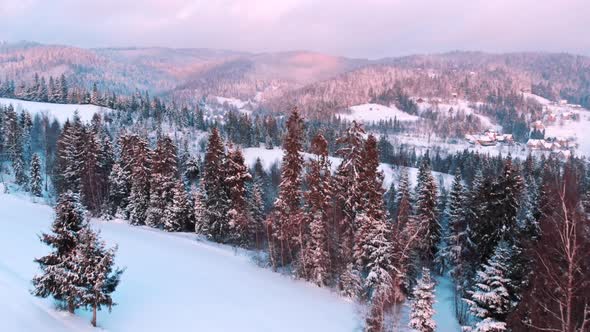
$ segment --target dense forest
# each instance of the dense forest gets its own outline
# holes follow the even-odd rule
[[[434,150],[422,154],[390,143],[383,132],[407,129],[392,123],[366,127],[334,118],[325,121],[306,119],[296,109],[285,118],[268,115],[250,116],[230,111],[222,122],[205,117],[202,107],[179,107],[144,94],[110,98],[97,90],[67,90],[67,80],[63,77],[44,83],[42,78],[11,93],[32,92],[27,98],[35,100],[47,96],[47,101],[94,103],[111,107],[116,110],[94,116],[90,123],[83,123],[77,116],[62,124],[38,113],[34,116],[9,106],[0,108],[0,159],[3,177],[12,178],[20,188],[76,212],[86,208],[93,217],[126,219],[133,225],[143,225],[172,232],[195,232],[213,241],[261,252],[265,265],[276,271],[327,287],[367,305],[365,328],[368,332],[389,330],[388,321],[399,319],[401,304],[411,302],[410,327],[420,331],[433,331],[432,309],[434,277],[449,274],[454,283],[455,313],[460,323],[477,331],[586,331],[590,324],[590,239],[588,214],[590,210],[590,169],[585,159],[574,157],[564,161],[544,157],[521,160],[506,156],[490,156],[467,151],[453,154]],[[283,147],[283,161],[266,170],[259,159],[251,169],[245,164],[242,147]],[[401,168],[400,177],[385,191],[379,163]],[[112,257],[115,251],[96,244],[95,235],[80,231],[85,241],[104,257]],[[455,175],[450,189],[435,180],[433,170]],[[113,286],[121,272],[108,266]],[[495,104],[519,103],[500,95]],[[418,167],[418,176],[412,180],[406,167]],[[83,229],[84,218],[76,214],[76,227]],[[332,168],[333,156],[339,157],[339,164]],[[108,291],[103,305],[109,305]],[[94,305],[101,301],[95,300],[84,303]],[[42,282],[38,294],[44,295]]]

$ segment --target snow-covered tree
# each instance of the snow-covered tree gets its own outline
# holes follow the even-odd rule
[[[254,243],[256,250],[261,248],[265,232],[264,225],[265,215],[263,194],[260,183],[255,182],[252,187],[250,198],[250,212],[252,219],[250,232],[254,237]]]
[[[419,245],[419,256],[422,261],[428,265],[433,263],[438,251],[438,246],[441,236],[441,227],[438,219],[437,206],[437,198],[438,192],[436,182],[432,174],[429,156],[426,154],[423,158],[419,170],[416,187],[416,216],[417,220],[421,225],[422,232],[421,241]]]
[[[194,228],[194,211],[184,187],[180,181],[177,181],[172,191],[172,201],[168,204],[167,204],[163,214],[163,218],[162,222],[164,229],[170,232],[176,232]]]
[[[33,278],[34,289],[32,294],[42,297],[52,296],[57,300],[65,302],[69,311],[73,312],[79,306],[81,291],[78,286],[80,281],[79,276],[75,271],[74,258],[76,254],[75,250],[80,242],[80,231],[86,227],[85,211],[82,206],[78,194],[69,192],[61,195],[55,209],[56,217],[51,226],[51,233],[43,233],[40,241],[53,248],[52,252],[45,256],[35,259],[41,268],[41,273]]]
[[[210,135],[204,160],[204,170],[203,183],[205,192],[204,217],[204,223],[200,230],[209,238],[219,242],[226,241],[229,233],[229,222],[227,214],[229,210],[229,198],[225,180],[226,175],[225,170],[226,160],[226,155],[223,143],[218,128],[213,128]]]
[[[306,273],[307,278],[320,286],[325,286],[333,275],[332,265],[330,251],[332,247],[329,230],[330,215],[332,198],[333,193],[331,184],[330,163],[328,156],[328,144],[323,135],[319,134],[313,138],[310,151],[314,154],[314,158],[310,159],[307,164],[307,172],[305,180],[308,189],[305,195],[305,224],[309,225],[309,241],[302,255],[302,265]]]
[[[30,177],[30,189],[32,194],[41,198],[42,194],[42,188],[41,167],[41,163],[38,154],[33,154],[31,162]]]
[[[119,163],[115,163],[112,168],[108,180],[109,184],[108,205],[108,214],[114,216],[124,218],[127,216],[124,212],[128,204],[129,188],[129,183],[130,173],[122,168]]]
[[[362,213],[357,215],[356,222],[359,226],[356,237],[354,249],[354,255],[355,263],[360,266],[365,277],[365,284],[371,298],[374,289],[380,285],[388,283],[391,277],[390,275],[393,271],[392,248],[388,227],[384,221],[376,219]]]
[[[114,260],[117,247],[107,248],[105,242],[101,240],[99,234],[92,230],[90,227],[86,226],[79,233],[80,241],[76,247],[72,261],[74,268],[72,272],[78,276],[76,283],[79,292],[79,305],[86,307],[91,307],[93,312],[91,324],[96,327],[97,323],[97,310],[101,310],[101,306],[105,306],[110,310],[116,304],[112,299],[111,295],[115,290],[119,283],[123,270],[114,267]]]
[[[199,180],[201,173],[200,169],[199,162],[196,157],[190,156],[189,156],[185,164],[184,177],[184,178],[190,188],[190,186],[196,185]]]
[[[302,172],[304,165],[303,157],[302,153],[303,149],[303,132],[304,128],[303,121],[298,111],[295,109],[290,116],[287,122],[287,132],[284,139],[283,146],[285,153],[282,164],[281,175],[281,182],[279,186],[279,193],[274,205],[274,210],[268,220],[270,233],[269,236],[270,253],[271,261],[274,267],[280,266],[284,266],[289,263],[295,258],[296,254],[302,247],[301,239],[302,208]]]
[[[423,332],[434,332],[436,329],[436,323],[433,318],[435,312],[433,307],[435,302],[434,286],[435,285],[430,276],[430,272],[427,268],[423,268],[421,276],[413,290],[413,298],[411,303],[411,307],[409,327],[416,331]]]
[[[355,223],[356,214],[362,212],[361,206],[364,194],[361,187],[360,175],[363,171],[363,161],[364,139],[365,132],[361,124],[353,121],[350,127],[336,141],[342,146],[336,153],[343,158],[334,176],[334,195],[335,205],[334,209],[337,226],[336,232],[339,239],[337,256],[334,261],[338,270],[344,270],[348,264],[354,260],[353,255],[354,239],[357,226]]]
[[[164,223],[163,219],[165,211],[172,201],[173,190],[178,171],[177,168],[178,163],[176,147],[173,142],[167,135],[159,139],[157,146],[153,153],[151,173],[150,194],[149,206],[147,210],[146,221],[146,225],[157,228],[163,227]]]
[[[122,145],[122,155],[125,156],[124,169],[128,167],[131,168],[131,187],[129,201],[127,208],[131,224],[136,225],[141,225],[145,224],[146,216],[150,198],[150,180],[151,152],[148,147],[148,144],[146,140],[135,135],[133,135],[124,141]]]
[[[194,231],[199,234],[206,234],[205,209],[203,190],[201,185],[193,190],[193,211],[195,223],[195,227]]]
[[[470,311],[478,320],[474,327],[473,332],[499,332],[507,330],[506,323],[506,318],[512,307],[509,290],[511,280],[507,278],[509,271],[506,263],[510,257],[508,246],[506,242],[500,242],[496,248],[494,254],[486,264],[478,271],[475,279],[475,283],[472,290],[468,291],[469,296],[465,300],[470,307]]]
[[[240,149],[234,149],[229,151],[226,160],[225,168],[226,174],[225,182],[229,192],[230,206],[228,213],[228,218],[230,230],[229,238],[232,243],[248,247],[254,238],[250,232],[251,228],[251,216],[248,207],[246,194],[247,190],[246,186],[247,182],[251,180],[251,176],[245,163],[244,158]]]

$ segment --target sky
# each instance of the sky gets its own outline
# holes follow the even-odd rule
[[[0,40],[9,41],[27,40],[50,44],[62,44],[86,47],[156,46],[186,48],[208,48],[258,52],[306,50],[360,58],[375,58],[422,53],[433,53],[457,50],[476,50],[492,52],[531,51],[565,52],[590,55],[590,0],[324,0],[66,0],[0,0]]]

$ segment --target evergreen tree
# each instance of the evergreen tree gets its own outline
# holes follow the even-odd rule
[[[120,163],[115,163],[112,167],[108,182],[109,184],[109,192],[108,196],[109,208],[108,214],[122,218],[126,217],[124,213],[128,203],[129,189],[128,179],[129,175],[120,165]]]
[[[164,229],[170,232],[176,232],[194,228],[194,215],[193,208],[187,195],[183,185],[180,181],[177,181],[173,189],[172,196],[172,202],[166,206],[163,216],[163,225]]]
[[[282,164],[281,177],[281,182],[279,186],[279,194],[274,204],[274,210],[269,221],[270,238],[269,240],[271,261],[274,267],[280,266],[284,266],[292,261],[296,257],[296,253],[304,246],[302,242],[304,229],[301,206],[302,194],[301,186],[302,184],[302,172],[304,164],[302,153],[303,147],[302,143],[304,127],[302,118],[297,110],[294,110],[287,121],[287,132],[284,139],[283,146],[285,153]]]
[[[254,244],[256,249],[261,249],[264,236],[265,232],[264,227],[265,214],[265,210],[262,190],[259,183],[255,183],[252,187],[252,192],[250,196],[250,213],[252,218],[251,221],[251,228],[250,232],[254,237]]]
[[[313,138],[311,145],[311,152],[315,155],[307,164],[307,173],[305,179],[308,190],[305,194],[305,224],[309,225],[309,243],[302,254],[302,261],[301,266],[304,270],[299,272],[319,286],[325,286],[333,275],[332,265],[330,251],[333,245],[330,241],[330,230],[329,226],[332,197],[331,174],[330,162],[328,156],[328,144],[323,135],[319,134]]]
[[[475,332],[499,332],[507,330],[506,323],[507,316],[511,309],[510,295],[508,291],[509,285],[511,281],[507,278],[508,270],[506,263],[510,256],[506,242],[500,242],[496,248],[494,254],[487,263],[483,265],[481,270],[477,274],[474,286],[472,290],[468,291],[469,299],[464,299],[469,304],[471,313],[479,319],[473,330]]]
[[[455,299],[455,313],[461,323],[464,319],[463,299],[466,284],[465,271],[467,267],[469,257],[467,256],[469,244],[469,240],[466,221],[466,214],[464,207],[466,199],[460,171],[457,169],[452,186],[449,199],[446,210],[448,222],[448,235],[446,240],[447,246],[444,254],[451,266],[450,270],[450,274],[453,279],[455,287],[454,291]]]
[[[96,327],[97,323],[97,310],[100,310],[102,306],[107,306],[109,310],[116,304],[112,299],[111,295],[115,290],[119,283],[123,270],[114,267],[114,259],[117,248],[107,248],[105,243],[100,239],[99,234],[93,231],[90,227],[86,226],[79,233],[80,241],[75,250],[72,263],[75,268],[72,272],[79,276],[76,283],[79,290],[79,301],[80,305],[92,308],[93,314],[91,322],[92,326]]]
[[[251,180],[251,176],[246,166],[242,152],[238,149],[233,149],[228,152],[225,168],[227,173],[226,180],[226,187],[229,191],[230,204],[230,208],[228,212],[228,217],[230,229],[230,237],[232,242],[239,245],[246,246],[251,244],[253,237],[250,232],[251,228],[251,217],[246,198],[247,190],[246,186],[247,182]]]
[[[30,189],[32,194],[41,198],[42,194],[42,188],[41,167],[41,163],[38,154],[33,154],[31,163],[30,178]]]
[[[124,164],[131,168],[131,186],[129,200],[127,208],[131,224],[136,225],[144,225],[147,214],[147,210],[149,206],[150,196],[151,151],[149,150],[147,141],[139,136],[131,136],[124,145],[123,149],[126,153]]]
[[[204,190],[200,187],[195,188],[193,192],[193,202],[194,200],[193,212],[195,223],[195,227],[194,231],[199,234],[206,234],[206,229],[207,229],[206,225],[205,214],[205,199],[203,194]]]
[[[191,156],[187,159],[185,166],[184,174],[184,178],[188,186],[193,186],[197,184],[199,180],[200,176],[200,169],[198,160],[195,157]]]
[[[409,327],[416,331],[423,332],[434,332],[436,329],[436,323],[433,318],[435,313],[433,306],[435,302],[434,287],[434,283],[431,279],[430,272],[427,268],[423,268],[422,272],[422,276],[417,283],[413,290],[413,298],[411,304],[411,309]]]
[[[200,230],[204,234],[211,239],[220,242],[226,241],[229,233],[229,221],[227,216],[230,204],[225,180],[226,174],[225,170],[226,160],[226,156],[223,143],[217,128],[213,128],[210,134],[204,161],[204,174],[203,181],[205,193],[205,203],[204,222]]]
[[[153,153],[151,173],[150,194],[149,206],[147,210],[146,221],[146,225],[151,227],[160,228],[164,226],[164,213],[167,208],[172,202],[173,190],[178,171],[177,170],[178,161],[176,147],[170,137],[164,136],[159,139],[157,146]]]
[[[334,188],[335,198],[334,217],[337,222],[336,236],[339,240],[337,258],[334,263],[339,271],[346,270],[349,263],[353,261],[353,255],[354,239],[357,226],[355,222],[356,218],[356,214],[362,212],[361,206],[364,194],[359,176],[363,172],[364,130],[360,124],[354,121],[351,125],[337,141],[342,147],[338,150],[337,154],[342,157],[342,161],[338,168],[334,177]],[[342,283],[340,286],[342,292],[349,293],[349,291],[343,289]]]
[[[416,188],[416,217],[421,226],[422,232],[422,240],[419,246],[419,256],[422,262],[428,265],[432,264],[437,254],[438,246],[441,236],[441,227],[437,215],[437,186],[431,170],[430,161],[428,154],[426,154],[423,159],[419,169]]]
[[[69,192],[62,195],[56,207],[56,218],[52,224],[50,234],[44,233],[41,237],[42,242],[53,248],[51,253],[35,260],[39,265],[42,273],[33,277],[33,295],[43,297],[53,296],[57,300],[65,302],[69,311],[73,313],[75,308],[79,306],[80,293],[78,275],[74,272],[75,267],[73,264],[76,254],[75,250],[80,242],[80,231],[86,227],[85,212],[79,200],[79,195]]]

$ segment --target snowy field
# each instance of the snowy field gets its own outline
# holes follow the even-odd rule
[[[389,107],[383,105],[370,103],[359,105],[349,107],[350,113],[339,114],[341,119],[351,121],[355,120],[360,122],[369,123],[378,122],[384,119],[384,121],[397,119],[399,121],[417,121],[419,117],[409,114],[398,109],[393,105]]]
[[[99,106],[86,104],[61,104],[25,101],[17,99],[4,98],[0,98],[0,105],[7,106],[12,104],[16,111],[27,110],[33,117],[37,114],[46,114],[57,119],[60,123],[64,123],[67,119],[71,119],[76,111],[78,111],[80,117],[83,122],[89,122],[95,113],[99,113],[112,111],[111,109]]]
[[[127,267],[114,298],[118,304],[110,314],[106,311],[99,312],[98,321],[100,328],[110,331],[339,331],[358,331],[361,319],[354,304],[329,291],[301,281],[296,281],[255,265],[250,258],[236,253],[230,248],[200,240],[193,234],[170,234],[146,228],[134,227],[122,222],[94,222],[93,226],[101,230],[107,243],[120,245],[116,264]],[[78,311],[76,317],[55,311],[51,300],[38,299],[29,294],[31,287],[30,281],[37,268],[32,258],[42,256],[47,250],[36,235],[48,230],[53,217],[52,209],[44,205],[31,203],[28,199],[0,193],[0,224],[3,230],[0,234],[0,320],[3,331],[93,331],[90,327],[91,312]]]

